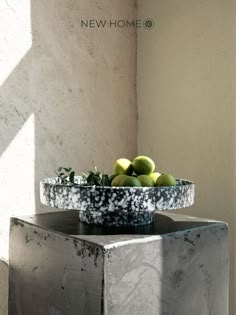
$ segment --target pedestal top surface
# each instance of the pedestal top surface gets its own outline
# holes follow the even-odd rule
[[[102,246],[116,244],[114,243],[136,240],[140,239],[144,241],[146,239],[154,236],[162,238],[166,235],[169,235],[175,233],[184,233],[189,230],[206,228],[213,224],[221,224],[226,225],[223,222],[215,221],[178,214],[168,213],[163,214],[163,213],[156,212],[153,224],[142,226],[125,228],[117,227],[109,227],[90,225],[78,221],[78,211],[71,210],[73,211],[65,211],[32,215],[30,216],[23,216],[15,218],[15,220],[23,221],[26,223],[31,224],[43,229],[49,230],[56,233],[61,233],[94,243]]]

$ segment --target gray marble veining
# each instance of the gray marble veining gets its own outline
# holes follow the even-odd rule
[[[175,214],[163,213],[159,212],[155,214],[153,224],[135,227],[109,227],[88,225],[78,221],[78,211],[66,211],[66,212],[35,215],[30,217],[12,218],[11,223],[10,246],[10,306],[9,315],[29,314],[34,315],[56,314],[61,315],[121,315],[227,315],[228,311],[228,229],[225,223]]]

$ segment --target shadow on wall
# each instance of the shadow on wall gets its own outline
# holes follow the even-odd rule
[[[229,222],[230,240],[230,314],[236,314],[236,304],[235,295],[236,285],[235,270],[236,262],[235,258],[236,202],[235,195],[236,189],[235,112],[235,15],[236,9],[234,1],[216,1],[212,0],[200,2],[186,0],[180,1],[138,1],[139,16],[152,16],[157,25],[151,32],[146,33],[138,32],[138,78],[137,85],[139,109],[139,152],[146,152],[155,158],[158,163],[158,171],[163,172],[168,171],[176,176],[193,180],[196,184],[196,204],[189,209],[182,209],[177,212]]]
[[[35,212],[49,212],[50,208],[42,207],[39,200],[39,182],[43,177],[54,176],[54,171],[60,166],[70,166],[77,171],[91,169],[95,164],[104,171],[110,171],[111,161],[123,154],[131,158],[136,154],[136,102],[135,85],[136,41],[135,30],[123,30],[111,32],[110,30],[82,30],[80,26],[80,18],[91,18],[91,14],[101,17],[115,15],[133,19],[136,14],[135,1],[117,1],[104,0],[102,5],[95,1],[60,0],[32,2],[24,0],[21,4],[6,2],[0,4],[0,17],[3,13],[5,18],[0,20],[7,33],[2,43],[4,61],[0,66],[11,64],[11,71],[3,79],[0,88],[0,165],[1,172],[0,185],[0,216],[8,218],[12,214],[25,214]],[[0,269],[1,281],[0,288],[7,288],[7,266],[0,262],[4,268]],[[20,46],[31,32],[32,36],[32,45],[25,50]],[[11,61],[9,54],[15,50],[21,52],[19,59]],[[22,27],[22,33],[18,37],[11,29],[11,22],[16,30]],[[9,53],[5,52],[5,43]],[[121,52],[119,46],[124,48]]]
[[[54,170],[61,166],[71,166],[77,171],[91,169],[95,164],[104,171],[110,171],[110,165],[118,156],[123,154],[132,158],[136,153],[136,115],[135,92],[135,67],[136,43],[135,30],[102,30],[80,29],[80,18],[89,18],[93,12],[97,16],[108,14],[114,9],[112,1],[105,0],[102,5],[98,5],[97,1],[63,1],[51,1],[50,5],[46,0],[38,2],[32,2],[31,11],[32,45],[30,49],[0,88],[0,135],[1,140],[0,151],[1,157],[0,166],[4,171],[4,177],[0,186],[5,184],[5,193],[0,199],[0,204],[4,203],[9,209],[9,191],[14,190],[17,202],[10,211],[16,213],[32,212],[36,198],[36,212],[46,211],[39,203],[39,180],[47,176],[54,176]],[[115,15],[130,18],[135,16],[135,1],[121,1],[116,7]],[[17,15],[17,11],[12,7],[8,14]],[[13,184],[12,177],[17,178],[17,184]],[[121,45],[124,48],[122,52],[118,49]],[[35,191],[31,190],[34,185]]]
[[[0,261],[0,289],[1,287],[0,294],[0,314],[3,315],[7,315],[8,313],[8,306],[7,302],[8,298],[8,265],[5,261],[1,260]]]

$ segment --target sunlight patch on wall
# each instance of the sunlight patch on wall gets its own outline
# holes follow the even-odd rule
[[[20,61],[25,55],[31,47],[32,43],[31,26],[31,15],[30,0],[4,0],[6,1],[0,0],[0,67],[0,85],[2,85],[7,78]]]
[[[0,159],[0,213],[1,218],[10,216],[16,214],[26,214],[35,212],[35,193],[34,189],[35,165],[35,127],[34,114],[31,115],[11,142],[1,156]]]

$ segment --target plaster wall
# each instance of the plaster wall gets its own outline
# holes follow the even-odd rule
[[[119,156],[133,157],[136,153],[136,135],[137,131],[136,110],[136,32],[134,28],[81,28],[81,19],[124,19],[133,20],[136,16],[135,0],[101,0],[70,0],[32,1],[0,0],[0,219],[0,259],[7,259],[9,219],[11,215],[50,211],[39,204],[39,180],[45,177],[54,176],[54,171],[60,166],[71,166],[77,173],[83,170],[90,170],[96,165],[100,170],[111,172],[112,163]],[[0,261],[0,315],[6,315],[6,297],[7,287],[5,267]]]
[[[157,161],[157,169],[161,172],[169,172],[177,177],[191,179],[196,183],[196,202],[193,208],[179,211],[199,216],[212,218],[228,222],[230,229],[230,261],[231,265],[230,278],[230,315],[236,314],[235,287],[235,239],[236,219],[235,213],[236,153],[235,138],[236,140],[235,118],[236,101],[235,97],[236,71],[235,65],[236,57],[235,51],[236,43],[236,9],[235,2],[231,0],[209,0],[205,1],[183,0],[150,0],[144,1],[138,0],[138,18],[151,17],[155,23],[155,27],[149,31],[140,29],[138,33],[137,50],[138,54],[137,61],[137,93],[139,120],[138,125],[138,153],[151,155]]]

